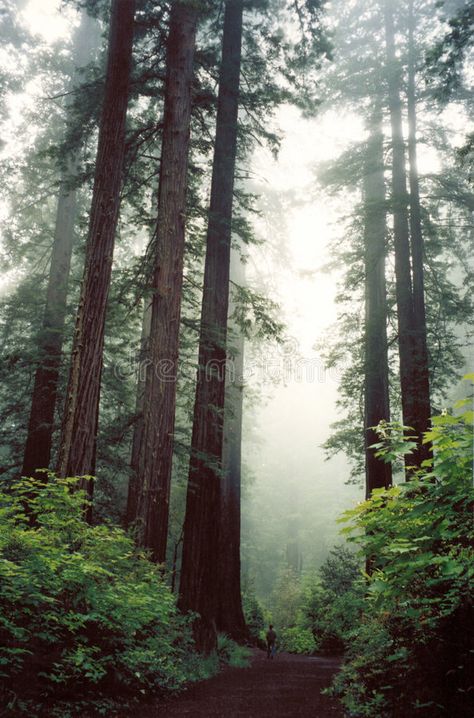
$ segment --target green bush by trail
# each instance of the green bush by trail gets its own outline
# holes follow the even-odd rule
[[[361,571],[362,563],[355,553],[344,546],[336,546],[331,551],[319,570],[300,576],[289,568],[284,569],[280,574],[272,599],[272,612],[271,617],[276,626],[279,648],[292,653],[311,654],[317,652],[342,653],[353,629],[360,617],[363,602],[364,584]]]
[[[242,583],[242,606],[246,624],[250,637],[254,640],[262,640],[270,617],[256,596],[253,584],[247,577]]]
[[[319,651],[332,654],[342,653],[351,639],[352,632],[360,619],[365,588],[361,572],[361,560],[345,546],[336,546],[331,551],[317,573],[307,577],[304,583],[302,604],[303,624],[310,630]]]
[[[474,524],[473,519],[474,494],[472,481],[473,455],[473,411],[468,411],[457,417],[446,414],[432,418],[432,429],[425,438],[433,443],[434,462],[425,462],[424,468],[412,480],[387,490],[374,491],[373,497],[345,515],[364,556],[371,557],[374,569],[368,583],[361,622],[355,628],[349,641],[345,665],[335,681],[334,692],[341,698],[349,716],[372,718],[405,718],[415,716],[422,718],[470,718],[474,713],[474,693],[472,685],[473,645]],[[403,441],[400,430],[391,426],[382,428],[381,454],[391,459],[401,446],[406,454],[410,451],[410,444]]]
[[[298,621],[298,624],[292,627],[284,628],[279,631],[278,638],[278,645],[279,649],[290,653],[305,654],[310,655],[316,652],[317,648],[313,635],[310,630],[301,625],[301,621]]]
[[[227,636],[226,634],[219,633],[217,639],[217,660],[221,661],[224,665],[228,665],[237,668],[244,668],[249,666],[250,662],[251,652],[248,647],[238,644]]]
[[[66,716],[86,706],[107,706],[110,697],[147,695],[156,691],[177,689],[202,671],[202,663],[193,655],[188,620],[178,613],[173,596],[156,566],[134,547],[133,542],[121,529],[105,525],[89,526],[83,520],[85,494],[74,490],[75,479],[56,479],[50,475],[47,485],[23,479],[7,494],[0,494],[0,702],[13,715],[27,712],[31,715]],[[31,515],[35,516],[34,527],[29,520]]]

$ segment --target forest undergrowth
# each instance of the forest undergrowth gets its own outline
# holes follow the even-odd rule
[[[427,716],[468,716],[470,697],[470,628],[473,624],[472,587],[473,567],[472,411],[460,402],[464,411],[460,415],[443,414],[432,419],[432,430],[424,439],[433,443],[434,457],[407,482],[379,490],[342,517],[350,525],[343,530],[357,546],[357,553],[337,546],[317,573],[298,579],[286,572],[280,579],[271,616],[248,589],[243,601],[249,632],[263,640],[266,620],[276,621],[280,649],[298,653],[344,653],[344,663],[330,691],[341,699],[350,716],[373,718],[414,715]],[[49,480],[23,479],[1,495],[0,532],[0,674],[2,702],[9,715],[69,716],[88,710],[111,716],[115,707],[129,705],[148,697],[182,689],[187,683],[212,676],[222,664],[248,666],[249,650],[220,634],[216,651],[205,658],[194,650],[191,629],[192,615],[181,614],[163,573],[122,529],[110,524],[90,525],[83,521],[86,493],[74,489],[76,479],[60,479],[49,474]],[[379,452],[387,461],[410,453],[412,446],[397,425],[379,427]]]
[[[0,688],[1,715],[57,716],[63,718],[91,710],[99,715],[113,715],[114,709],[130,707],[148,697],[178,691],[191,682],[213,676],[222,664],[238,667],[248,665],[249,650],[220,633],[216,652],[208,656],[199,655],[194,648],[191,630],[192,615],[185,616],[177,610],[176,601],[160,566],[152,562],[147,552],[137,549],[132,539],[120,528],[111,524],[89,525],[83,519],[87,499],[84,491],[71,490],[77,485],[76,479],[60,479],[50,473],[47,484],[37,479],[22,479],[0,495]]]

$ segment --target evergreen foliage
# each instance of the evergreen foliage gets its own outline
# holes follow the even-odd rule
[[[363,606],[364,587],[361,572],[361,562],[354,552],[342,544],[333,548],[318,570],[299,577],[290,569],[283,570],[280,574],[271,601],[271,619],[277,629],[279,649],[292,653],[311,654],[318,652],[333,654],[343,653],[350,642],[352,634],[359,621]]]
[[[440,22],[436,1],[416,5],[416,103],[419,149],[429,147],[437,155],[439,168],[435,171],[418,172],[421,201],[421,221],[424,244],[424,270],[427,341],[432,405],[439,410],[466,363],[463,328],[472,312],[472,271],[465,256],[466,247],[470,246],[472,229],[467,199],[470,195],[469,148],[465,147],[466,167],[459,169],[458,153],[448,128],[432,120],[434,87],[424,84],[421,72],[421,57],[430,49],[427,30]],[[364,472],[364,293],[363,289],[364,271],[364,201],[362,187],[364,160],[367,156],[368,141],[364,139],[349,146],[336,160],[321,167],[318,172],[319,184],[329,193],[344,202],[344,212],[340,218],[341,232],[334,244],[333,267],[343,270],[337,301],[341,304],[337,322],[321,345],[328,367],[340,366],[342,374],[339,403],[343,417],[334,424],[332,434],[325,444],[328,457],[342,451],[351,461],[350,481],[359,481]],[[384,108],[386,117],[387,89],[381,69],[384,65],[381,9],[383,4],[370,2],[360,18],[356,3],[341,9],[342,14],[336,28],[336,49],[334,66],[326,72],[327,81],[336,87],[327,104],[328,108],[356,106],[358,114],[367,119],[374,101]],[[389,220],[386,234],[387,254],[386,278],[387,282],[388,318],[387,334],[390,386],[390,403],[393,418],[399,416],[401,405],[397,343],[398,339],[393,260],[393,226]],[[409,49],[404,38],[407,33],[408,3],[402,3],[395,14],[402,78],[406,81]],[[384,144],[385,184],[389,185],[388,174],[393,158],[391,144],[386,135]],[[351,70],[364,39],[363,58],[355,75]],[[467,7],[458,13],[468,25],[469,11]],[[401,102],[406,104],[404,83]],[[469,52],[469,40],[466,36],[465,52]],[[389,211],[391,198],[390,193],[385,207]]]
[[[429,460],[411,481],[387,490],[376,490],[371,498],[345,514],[345,520],[352,524],[347,529],[365,557],[372,557],[373,569],[368,579],[367,595],[360,620],[353,627],[343,668],[336,680],[334,689],[351,715],[384,718],[414,714],[434,718],[444,715],[468,716],[472,707],[470,678],[473,614],[472,594],[473,568],[473,534],[472,441],[473,413],[462,400],[459,414],[444,413],[432,418],[432,428],[424,438],[433,444],[434,460]],[[408,456],[413,447],[403,439],[400,428],[382,428],[379,452],[387,460],[401,453]]]
[[[242,606],[244,613],[246,624],[250,635],[254,640],[258,639],[263,640],[263,635],[265,631],[265,627],[269,618],[261,602],[257,599],[253,585],[248,580],[242,582]]]
[[[304,623],[311,632],[319,650],[330,653],[342,653],[350,645],[351,635],[360,618],[364,588],[361,579],[360,561],[353,552],[342,546],[336,546],[330,553],[316,575],[309,577],[303,590],[303,609]]]
[[[436,81],[436,90],[438,98],[445,101],[458,91],[462,89],[466,79],[464,75],[465,65],[472,53],[472,48],[474,37],[474,3],[468,0],[449,18],[448,23],[449,28],[442,39],[426,52],[426,62],[431,82]]]

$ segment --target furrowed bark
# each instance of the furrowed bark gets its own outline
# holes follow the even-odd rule
[[[386,243],[386,218],[383,149],[382,114],[377,111],[371,121],[364,178],[364,196],[365,218],[364,237],[365,251],[364,255],[365,273],[365,375],[364,379],[365,405],[365,420],[364,424],[365,450],[366,494],[368,499],[373,489],[390,487],[392,479],[391,465],[376,457],[374,451],[370,446],[379,440],[373,428],[381,421],[390,421],[387,338],[387,305],[385,271]]]
[[[408,143],[410,206],[410,221],[413,295],[415,358],[417,368],[415,394],[418,398],[419,431],[429,430],[431,412],[430,393],[429,360],[427,345],[427,337],[424,284],[424,243],[422,227],[417,155],[417,125],[415,80],[416,80],[414,31],[415,22],[413,4],[413,0],[410,0],[409,11],[409,46],[407,100],[408,120]],[[428,444],[422,445],[420,436],[418,436],[419,446],[415,455],[417,465],[431,456],[431,446]]]
[[[234,326],[231,340],[232,350],[231,370],[227,372],[224,411],[223,463],[223,476],[220,517],[220,535],[219,546],[220,550],[217,625],[218,630],[240,641],[248,637],[242,606],[240,541],[241,535],[241,464],[243,404],[244,394],[244,337],[238,327]],[[244,269],[238,251],[231,251],[230,272],[231,282],[241,285],[245,282]],[[232,327],[233,302],[231,289],[229,300],[229,321]]]
[[[182,609],[194,611],[200,615],[194,624],[194,634],[197,648],[206,653],[214,649],[216,642],[216,622],[218,610],[219,575],[219,535],[222,487],[222,463],[227,325],[229,294],[229,278],[232,210],[237,138],[243,4],[242,0],[227,0],[225,8],[223,43],[216,124],[216,134],[207,240],[199,351],[199,362],[195,400],[191,455],[186,506],[179,604]]]
[[[130,461],[131,476],[129,481],[127,503],[126,518],[125,522],[127,526],[131,526],[136,519],[138,502],[139,488],[138,481],[140,462],[140,451],[143,434],[143,411],[145,399],[146,377],[146,373],[149,360],[149,346],[151,326],[151,312],[152,306],[148,298],[145,298],[145,303],[143,313],[142,328],[140,342],[140,351],[138,359],[138,369],[136,393],[135,418]]]
[[[175,415],[184,248],[187,179],[195,40],[199,11],[194,5],[182,2],[173,2],[171,12],[168,45],[163,134],[159,185],[156,260],[152,289],[151,325],[149,347],[149,365],[147,369],[143,408],[143,426],[140,444],[137,477],[137,505],[134,519],[137,540],[142,545],[150,549],[155,562],[164,563],[166,555]],[[134,516],[130,510],[129,521]]]
[[[405,145],[402,127],[402,108],[400,96],[401,70],[395,51],[395,40],[393,16],[390,0],[385,0],[385,22],[388,98],[391,124],[392,146],[392,206],[394,226],[394,239],[398,335],[403,418],[404,424],[411,428],[409,434],[416,436],[417,450],[406,457],[406,467],[419,466],[422,459],[421,437],[427,426],[420,408],[420,398],[417,394],[418,386],[417,376],[418,372],[416,335],[410,257],[410,244],[408,214],[408,206],[409,200],[406,183]]]
[[[112,0],[105,90],[100,125],[93,193],[81,296],[77,316],[57,470],[60,476],[82,476],[95,474],[96,439],[103,353],[105,316],[110,280],[116,228],[118,217],[125,144],[126,117],[132,56],[135,0]],[[92,495],[92,482],[80,482],[82,486]]]
[[[35,375],[31,406],[21,475],[39,478],[46,480],[46,474],[40,469],[48,469],[50,465],[55,412],[62,353],[64,327],[67,308],[67,295],[70,270],[74,241],[74,229],[76,218],[76,191],[74,184],[77,169],[75,157],[69,155],[66,160],[61,179],[57,209],[45,308],[41,330],[38,337],[38,365]],[[96,23],[84,11],[75,41],[76,50],[74,55],[78,69],[89,61],[97,39]],[[73,89],[79,82],[77,71],[70,81]]]

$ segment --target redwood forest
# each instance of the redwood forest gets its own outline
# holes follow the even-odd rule
[[[474,0],[0,0],[0,716],[39,718],[109,717],[470,718],[474,715],[474,342]]]

